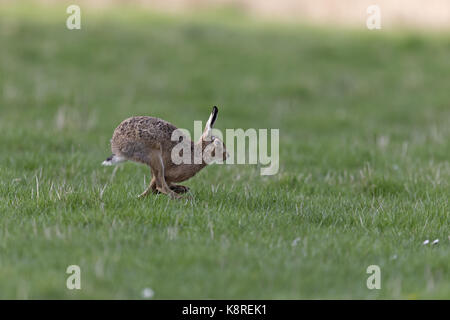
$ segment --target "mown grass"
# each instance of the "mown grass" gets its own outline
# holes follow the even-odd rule
[[[2,7],[0,13],[0,285],[0,298],[141,298],[143,288],[153,288],[156,299],[179,298],[370,298],[449,298],[449,199],[450,113],[448,81],[450,74],[450,38],[445,34],[436,35],[321,29],[302,26],[270,26],[248,21],[215,20],[204,17],[168,17],[139,12],[135,9],[115,10],[100,13],[83,9],[82,31],[68,31],[65,26],[66,11],[43,7]],[[271,177],[259,176],[259,166],[210,166],[186,184],[192,189],[192,198],[174,202],[163,196],[151,196],[143,200],[135,199],[149,181],[149,169],[129,163],[114,169],[99,166],[110,153],[108,142],[117,123],[132,115],[154,115],[193,131],[193,120],[206,120],[212,105],[220,106],[217,128],[280,128],[280,173]],[[78,264],[82,271],[82,291],[66,289],[67,265]],[[382,274],[382,290],[368,290],[366,267],[379,264]],[[421,245],[425,239],[440,239],[439,245]]]

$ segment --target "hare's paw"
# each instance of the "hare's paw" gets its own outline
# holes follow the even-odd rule
[[[187,193],[189,190],[189,188],[185,186],[181,185],[172,185],[171,184],[170,189],[173,191],[179,194]]]
[[[161,193],[160,191],[155,188],[150,187],[148,188],[142,193],[137,197],[139,198],[143,198],[151,194],[157,194]]]

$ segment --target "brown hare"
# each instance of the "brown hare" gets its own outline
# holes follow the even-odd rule
[[[144,197],[151,193],[163,193],[178,199],[182,193],[186,193],[189,189],[185,186],[173,184],[191,178],[209,163],[202,158],[193,159],[199,151],[204,152],[210,144],[213,150],[211,155],[225,162],[227,153],[223,142],[212,135],[212,128],[217,118],[218,110],[215,105],[199,140],[196,144],[183,135],[183,142],[191,151],[189,160],[176,164],[172,158],[172,150],[181,140],[172,141],[172,134],[178,128],[168,122],[155,117],[141,116],[132,117],[125,120],[115,129],[111,142],[112,155],[101,164],[108,166],[129,160],[148,165],[151,170],[152,178],[148,187],[139,197]],[[213,154],[217,150],[223,154]]]

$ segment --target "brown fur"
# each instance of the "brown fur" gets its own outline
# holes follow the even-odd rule
[[[184,193],[189,190],[186,186],[172,184],[176,182],[184,181],[192,177],[207,165],[202,158],[202,163],[196,165],[192,160],[191,164],[173,164],[171,157],[171,153],[174,146],[178,144],[178,141],[171,141],[172,132],[178,128],[166,121],[158,118],[146,116],[137,116],[126,119],[115,129],[111,142],[111,149],[114,155],[133,161],[148,165],[151,169],[152,177],[150,184],[140,197],[159,192],[169,195],[173,198],[178,198],[180,193]],[[211,137],[211,129],[217,115],[217,108],[214,107],[213,111],[202,136],[198,142],[187,141],[191,146],[191,154],[193,159],[195,144],[203,150],[216,138]],[[223,160],[226,160],[226,151],[222,141],[223,151]]]

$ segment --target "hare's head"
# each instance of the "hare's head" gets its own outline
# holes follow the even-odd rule
[[[228,154],[226,150],[225,145],[219,138],[212,135],[212,130],[217,117],[218,111],[218,107],[214,106],[210,116],[205,126],[205,128],[201,138],[202,144],[202,150],[208,154],[213,161],[224,161],[228,158]]]

